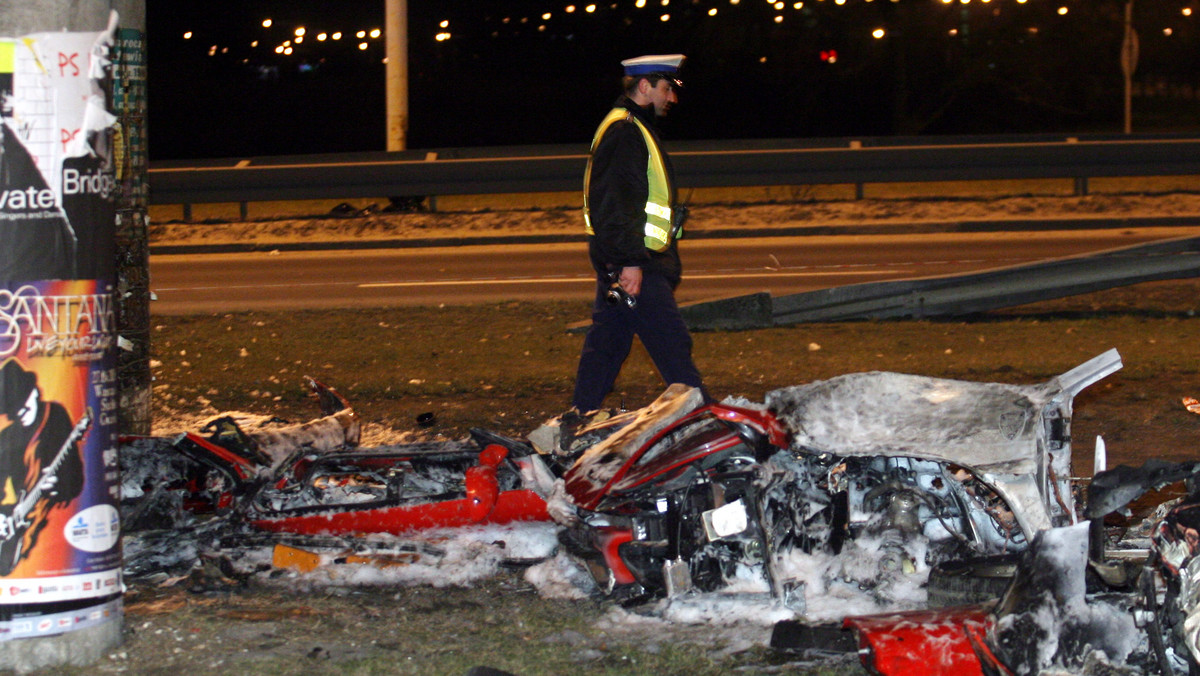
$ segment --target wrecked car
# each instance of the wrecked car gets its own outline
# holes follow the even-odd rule
[[[140,470],[126,474],[123,483],[127,522],[133,529],[163,527],[179,512],[227,514],[261,531],[322,535],[373,533],[397,534],[421,529],[528,520],[549,520],[543,497],[527,486],[550,482],[545,469],[528,444],[477,429],[464,441],[412,443],[358,450],[359,422],[349,405],[334,389],[309,378],[305,382],[320,401],[324,416],[310,422],[253,430],[246,420],[227,415],[210,420],[199,433],[187,432],[170,439],[127,440],[127,448],[140,458],[126,463]]]
[[[1137,673],[1188,674],[1200,671],[1200,599],[1194,579],[1200,540],[1200,462],[1173,463],[1151,459],[1139,467],[1120,466],[1098,472],[1089,483],[1083,522],[1041,531],[1018,560],[1015,574],[998,602],[846,618],[843,626],[854,633],[863,665],[879,674],[1022,674],[1057,669],[1073,673]],[[1148,493],[1183,483],[1184,494],[1158,505],[1151,516],[1131,526],[1129,505]],[[778,626],[772,644],[787,650],[812,644],[811,639],[796,627]]]
[[[1122,366],[1114,349],[1038,386],[989,384],[880,372],[851,374],[769,392],[764,403],[735,400],[706,405],[697,390],[674,384],[646,409],[594,416],[573,427],[551,423],[520,440],[474,429],[469,439],[356,449],[360,428],[351,408],[333,389],[309,380],[325,417],[306,424],[255,430],[232,416],[217,417],[199,432],[148,442],[171,470],[131,458],[138,471],[124,477],[123,491],[130,499],[125,521],[133,527],[161,527],[178,510],[227,514],[261,532],[337,535],[409,532],[420,529],[552,518],[563,527],[560,540],[612,597],[631,603],[741,585],[764,590],[796,612],[804,612],[805,583],[797,573],[796,554],[837,553],[852,543],[872,542],[874,571],[861,571],[864,579],[923,570],[940,561],[1023,550],[1039,530],[1076,521],[1070,474],[1072,400],[1083,389]]]
[[[1200,462],[1171,463],[1152,459],[1137,467],[1119,466],[1096,475],[1089,486],[1089,502],[1086,514],[1096,524],[1115,512],[1129,513],[1127,505],[1148,492],[1182,485],[1184,494],[1159,504],[1152,516],[1133,529],[1121,529],[1114,535],[1099,527],[1092,528],[1093,545],[1089,565],[1101,573],[1106,573],[1105,563],[1117,555],[1143,565],[1114,581],[1112,574],[1101,574],[1106,583],[1119,582],[1135,591],[1134,615],[1148,642],[1149,662],[1162,674],[1200,672],[1200,589],[1196,579],[1200,564],[1196,557],[1200,550]]]
[[[1200,497],[1194,482],[1200,463],[1189,463],[1189,496],[1168,508],[1165,515],[1152,532],[1152,544],[1145,571],[1139,581],[1140,605],[1157,662],[1165,674],[1168,668],[1178,673],[1200,673],[1200,562],[1196,559],[1200,548]]]
[[[841,646],[876,673],[1033,673],[1051,667],[1101,674],[1106,665],[1125,664],[1149,673],[1186,673],[1200,668],[1200,584],[1195,581],[1200,540],[1200,463],[1158,463],[1104,471],[1099,460],[1084,503],[1078,504],[1071,474],[1073,400],[1082,390],[1121,368],[1120,355],[1111,350],[1037,386],[978,383],[881,372],[851,374],[769,392],[762,404],[736,399],[707,404],[696,389],[673,385],[646,409],[599,413],[569,426],[559,419],[518,440],[474,429],[469,439],[357,449],[357,417],[336,392],[312,380],[310,386],[323,403],[323,419],[261,432],[233,416],[220,416],[200,431],[150,443],[169,467],[133,461],[141,469],[125,477],[129,494],[140,496],[126,516],[153,524],[167,495],[193,512],[228,514],[275,545],[275,567],[310,570],[334,561],[398,567],[437,554],[431,542],[372,542],[361,533],[405,533],[427,528],[554,518],[561,548],[585,564],[604,594],[628,604],[711,591],[751,592],[798,617],[805,617],[806,583],[796,572],[813,552],[833,553],[870,542],[869,566],[853,582],[863,588],[918,570],[929,571],[929,608],[853,616],[828,627],[790,621],[824,649]],[[1007,563],[993,602],[945,607],[945,597],[935,598],[936,571],[962,568],[978,575],[997,556]],[[1119,532],[1105,521],[1145,492],[1185,481],[1188,496],[1165,505],[1148,525]],[[278,538],[292,533],[339,536],[316,540]],[[334,554],[312,552],[314,542]]]
[[[244,516],[251,525],[261,530],[296,533],[384,533],[399,534],[419,529],[456,527],[484,523],[500,524],[526,520],[548,520],[545,499],[526,486],[525,477],[535,472],[536,456],[510,457],[510,447],[478,441],[452,443],[430,443],[378,448],[368,452],[343,453],[302,459],[275,485],[256,494]]]
[[[787,560],[792,553],[835,552],[858,538],[876,540],[880,575],[965,557],[1024,551],[1039,531],[1078,521],[1070,479],[1072,402],[1080,391],[1122,367],[1119,355],[1112,349],[1047,382],[1029,386],[967,382],[884,372],[852,374],[769,392],[763,405],[743,401],[704,405],[699,391],[676,384],[646,409],[596,423],[608,435],[574,455],[570,438],[535,445],[546,454],[563,453],[561,477],[550,500],[550,513],[565,529],[563,545],[587,564],[601,587],[614,597],[631,603],[693,591],[714,591],[749,578],[759,580],[780,602],[803,612],[803,583],[790,574]],[[568,434],[587,439],[595,431],[586,424]]]
[[[1133,596],[1088,590],[1088,523],[1041,530],[1020,558],[1016,575],[999,603],[928,609],[845,619],[844,626],[856,635],[861,662],[873,673],[896,676],[918,673],[931,675],[960,676],[967,674],[1035,674],[1055,667],[1071,673],[1133,673],[1112,671],[1112,665],[1145,664],[1146,652],[1137,653],[1140,638],[1135,626]]]

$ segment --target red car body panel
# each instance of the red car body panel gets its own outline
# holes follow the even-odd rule
[[[242,481],[252,480],[258,474],[258,467],[254,462],[199,435],[189,432],[183,436],[189,441],[223,462],[236,474],[238,479]]]
[[[527,489],[500,491],[496,476],[496,468],[507,457],[508,449],[494,444],[486,447],[479,455],[479,464],[465,470],[466,497],[417,505],[381,507],[371,505],[358,510],[341,507],[335,510],[250,520],[251,525],[267,531],[315,534],[383,533],[398,534],[424,529],[457,527],[481,524],[504,524],[516,521],[544,521],[550,519],[544,498]]]
[[[788,448],[791,442],[790,436],[783,424],[770,412],[766,410],[750,409],[740,407],[724,405],[714,405],[707,408],[715,417],[734,422],[751,424],[760,429],[765,433],[772,444],[780,448]]]
[[[605,493],[618,494],[654,480],[665,480],[678,473],[673,471],[686,468],[703,457],[726,449],[741,443],[741,439],[734,432],[726,430],[718,434],[708,434],[708,438],[680,453],[663,455],[639,465],[635,459],[629,463],[629,467],[620,472],[607,489]],[[688,441],[700,441],[693,438]]]
[[[471,497],[460,499],[409,506],[366,509],[351,511],[341,508],[324,513],[319,513],[252,520],[251,524],[257,528],[269,531],[310,534],[338,534],[371,533],[403,534],[418,530],[455,527],[483,524],[503,524],[521,521],[549,521],[545,500],[535,493],[527,490],[499,492],[492,503],[477,502]]]
[[[977,649],[983,651],[986,658],[991,657],[983,638],[994,623],[991,606],[985,604],[938,609],[918,610],[891,614],[847,617],[842,625],[857,632],[860,657],[864,666],[876,673],[888,676],[982,676],[983,671]],[[989,662],[996,663],[993,657]]]
[[[787,448],[788,438],[783,427],[769,411],[714,404],[698,409],[665,428],[636,449],[613,449],[613,453],[619,453],[624,457],[612,458],[610,453],[599,457],[595,463],[579,462],[564,474],[565,489],[577,506],[589,510],[595,510],[602,500],[614,492],[625,490],[663,476],[675,468],[688,465],[705,456],[723,450],[741,440],[733,429],[705,443],[686,450],[681,454],[665,454],[652,460],[643,467],[638,466],[641,457],[664,438],[683,427],[710,416],[734,423],[745,424],[762,432],[776,447]],[[620,467],[598,486],[589,479],[593,465],[620,461]]]
[[[619,546],[633,540],[633,535],[631,531],[624,529],[612,527],[598,528],[597,538],[599,542],[599,548],[604,558],[606,565],[611,572],[613,581],[617,584],[631,584],[636,582],[636,578],[621,558],[619,552]]]

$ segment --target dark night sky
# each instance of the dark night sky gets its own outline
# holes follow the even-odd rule
[[[1120,131],[1122,79],[1118,58],[1124,0],[973,0],[965,5],[959,0],[809,0],[774,4],[761,0],[650,0],[609,0],[588,13],[584,1],[567,13],[571,0],[409,0],[410,54],[410,120],[407,146],[413,149],[588,142],[595,124],[616,96],[620,59],[645,53],[688,53],[684,99],[665,126],[668,138],[717,139]],[[384,39],[366,40],[369,49],[359,51],[353,32],[383,26],[384,0],[147,0],[151,158],[184,159],[382,150],[385,146]],[[1142,50],[1137,80],[1157,93],[1136,102],[1135,130],[1190,131],[1200,128],[1194,91],[1199,87],[1196,18],[1183,13],[1195,0],[1140,0],[1137,18]],[[290,56],[273,52],[299,25],[309,32]],[[341,41],[316,41],[317,33],[345,32]]]

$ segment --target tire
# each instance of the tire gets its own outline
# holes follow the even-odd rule
[[[1019,556],[1015,553],[943,562],[935,565],[930,571],[927,584],[929,608],[938,608],[982,603],[998,599],[1008,588],[1016,572]]]

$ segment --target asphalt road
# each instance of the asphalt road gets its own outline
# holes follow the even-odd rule
[[[151,257],[152,313],[162,315],[261,310],[488,303],[516,300],[576,299],[587,303],[594,287],[583,244],[527,244],[449,247],[222,254],[157,255]],[[766,290],[775,296],[859,283],[966,273],[1112,249],[1155,240],[1200,235],[1200,228],[1148,228],[1118,230],[834,236],[688,240],[680,242],[686,275],[677,295],[681,303]]]

